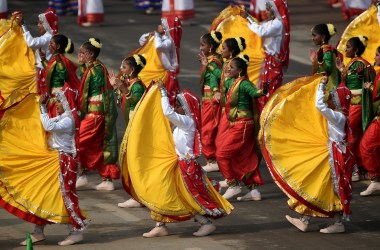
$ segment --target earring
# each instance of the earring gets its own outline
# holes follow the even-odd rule
[[[212,53],[212,49],[210,47],[209,51],[210,55]]]
[[[241,72],[239,72],[239,78],[241,78]]]

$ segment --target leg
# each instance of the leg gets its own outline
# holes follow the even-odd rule
[[[258,191],[256,187],[258,186],[254,181],[254,173],[252,172],[245,176],[243,180],[245,184],[250,191],[246,194],[244,196],[238,197],[237,198],[238,201],[257,201],[261,200],[261,195],[259,191]]]
[[[167,236],[169,233],[165,223],[163,222],[157,222],[155,227],[150,231],[146,233],[143,234],[144,239],[145,238],[149,238],[158,237]]]
[[[236,180],[231,179],[227,179],[228,188],[224,194],[223,193],[223,197],[226,199],[229,199],[241,193],[241,188],[238,181]]]
[[[198,221],[201,225],[201,226],[196,233],[195,231],[192,235],[200,237],[202,236],[206,236],[210,234],[214,231],[216,230],[216,226],[210,220],[203,216],[199,214],[196,214],[194,217],[196,221]]]
[[[307,230],[310,218],[309,216],[301,216],[300,219],[289,217],[291,216],[287,215],[285,216],[288,221],[296,227],[303,232],[306,232]]]
[[[65,239],[65,240],[58,242],[58,245],[64,246],[68,245],[72,245],[79,242],[83,240],[83,235],[81,231],[77,230],[71,225],[69,223],[68,227],[70,232],[68,236]]]
[[[144,206],[145,205],[143,205],[134,199],[132,198],[131,198],[126,201],[122,203],[118,203],[118,207],[125,208],[140,208]]]
[[[345,228],[342,222],[342,216],[340,214],[336,214],[334,217],[334,223],[325,228],[320,230],[321,233],[329,234],[334,233],[341,233],[345,232]]]
[[[35,225],[34,231],[30,236],[33,245],[34,244],[39,243],[45,240],[44,229],[45,225]],[[27,245],[27,240],[26,240],[22,242],[21,241],[20,245],[25,246]]]

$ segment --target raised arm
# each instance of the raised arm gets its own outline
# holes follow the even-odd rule
[[[276,19],[274,19],[274,20],[266,22],[261,23],[263,24],[258,24],[254,22],[249,24],[248,27],[259,36],[263,38],[279,35],[281,35],[282,34],[283,26],[282,22]]]
[[[329,108],[328,107],[324,100],[325,83],[320,83],[316,94],[316,107],[323,116],[331,123],[336,124],[341,124],[344,120],[345,122],[346,118],[341,112],[337,112]]]

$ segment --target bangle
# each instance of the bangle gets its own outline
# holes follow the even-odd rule
[[[372,83],[369,88],[372,93],[374,89],[374,85]]]
[[[168,97],[166,88],[162,87],[163,88],[160,88],[161,97]]]
[[[324,64],[325,61],[324,60],[321,62],[318,61],[319,66],[320,65]]]

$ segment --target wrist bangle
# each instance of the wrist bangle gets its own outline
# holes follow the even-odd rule
[[[45,104],[40,104],[40,110],[41,114],[46,114],[47,112],[48,114],[47,109]]]
[[[318,61],[319,66],[320,65],[324,64],[324,59],[322,62]]]
[[[369,88],[372,93],[374,89],[374,85],[372,83]]]
[[[28,29],[26,25],[24,23],[21,27],[23,32],[24,33],[28,32]]]
[[[162,87],[163,88],[160,88],[161,97],[168,97],[166,88]]]

